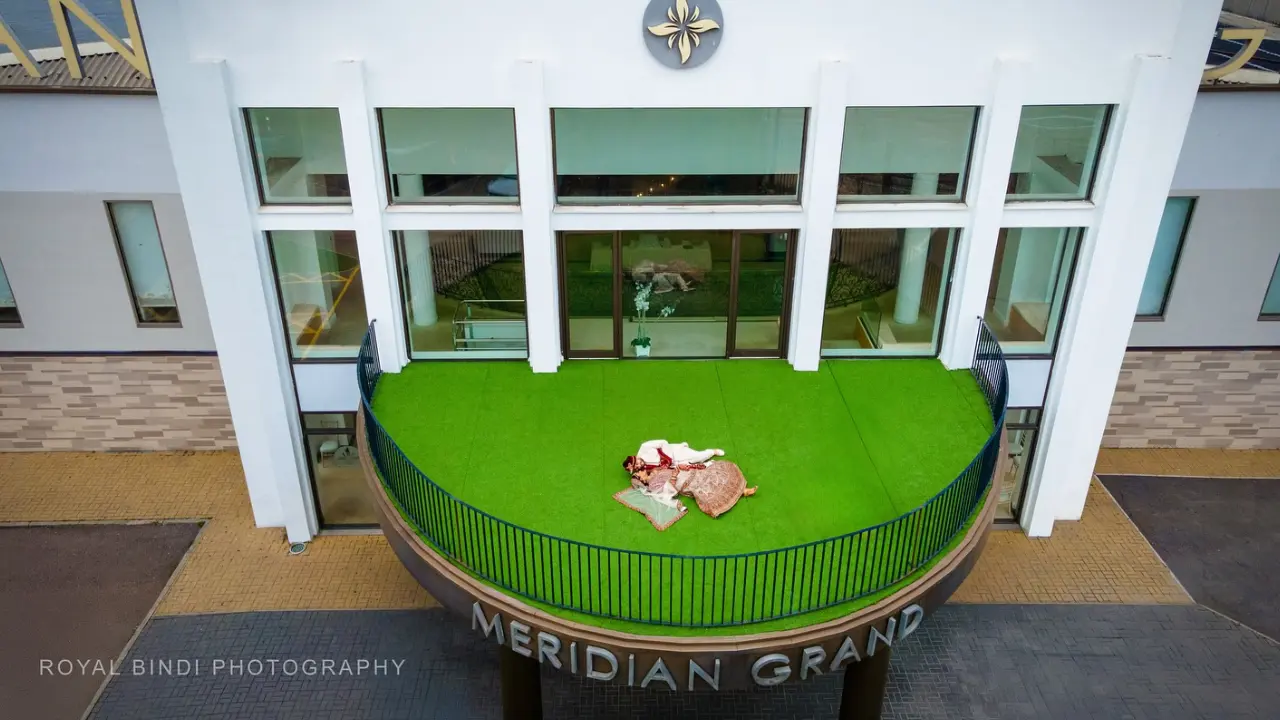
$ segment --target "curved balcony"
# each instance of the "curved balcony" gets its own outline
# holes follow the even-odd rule
[[[1000,459],[1008,381],[1005,362],[995,337],[982,325],[971,370],[969,412],[986,424],[985,436],[960,472],[933,480],[926,500],[888,520],[815,539],[745,552],[698,554],[696,542],[687,552],[659,552],[640,543],[590,542],[574,536],[571,517],[563,534],[532,528],[493,512],[494,502],[437,482],[401,446],[410,440],[401,427],[400,444],[374,411],[388,402],[387,393],[374,400],[382,379],[372,325],[360,350],[357,371],[361,395],[362,451],[387,532],[403,561],[436,596],[449,595],[450,588],[426,579],[408,555],[415,551],[452,570],[453,580],[482,589],[492,598],[511,596],[541,612],[590,626],[641,633],[646,625],[656,634],[698,634],[753,625],[752,632],[785,629],[846,617],[929,577],[953,590],[976,558],[994,507],[993,482]],[[556,483],[555,471],[532,460],[526,471],[530,483]],[[433,412],[430,394],[401,399],[402,386],[395,387],[395,399],[424,414]],[[777,490],[739,501],[743,503],[779,502]],[[914,450],[923,453],[949,429],[940,427]],[[614,523],[639,518],[619,505]],[[407,549],[392,536],[395,532],[421,546]],[[931,402],[923,391],[903,402]],[[712,523],[732,523],[738,508]],[[443,603],[460,608],[468,604],[441,597]],[[843,363],[892,363],[896,360],[843,361]],[[619,488],[626,485],[625,472],[617,468]],[[437,385],[440,395],[460,390]],[[500,440],[500,429],[491,427],[494,442]],[[519,485],[504,491],[520,493]]]

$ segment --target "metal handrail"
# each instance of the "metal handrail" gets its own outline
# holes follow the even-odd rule
[[[381,374],[373,323],[366,335],[356,363],[368,447],[387,496],[423,542],[481,580],[532,601],[594,616],[649,624],[691,627],[735,626],[777,619],[843,604],[888,589],[922,569],[949,548],[981,506],[994,479],[1008,399],[1008,374],[999,342],[981,319],[971,372],[985,398],[994,428],[977,457],[937,495],[896,519],[834,537],[773,550],[725,555],[690,556],[606,547],[564,538],[518,526],[470,505],[437,485],[406,456],[373,414],[371,403]]]
[[[518,313],[518,317],[504,318],[476,318],[471,315],[473,307],[484,305],[524,305],[525,300],[462,300],[455,310],[452,322],[452,337],[455,350],[471,349],[464,346],[481,346],[485,345],[504,346],[495,349],[508,349],[517,342],[515,338],[481,338],[465,337],[465,328],[486,325],[493,326],[518,326],[523,328],[526,322],[522,309],[514,310],[513,314]],[[522,336],[519,344],[523,347],[527,347],[527,343]]]

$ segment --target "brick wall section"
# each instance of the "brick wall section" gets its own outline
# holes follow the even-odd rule
[[[100,451],[205,450],[237,447],[217,357],[207,356],[35,356],[29,357],[0,357],[0,451],[32,451],[55,450]]]
[[[1280,448],[1280,350],[1190,350],[1182,351],[1131,351],[1126,354],[1104,437],[1103,447],[1143,448],[1147,447],[1269,449]]]

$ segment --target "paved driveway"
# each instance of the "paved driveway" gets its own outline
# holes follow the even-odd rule
[[[1280,718],[1280,646],[1206,609],[1192,605],[1142,606],[948,605],[896,649],[886,717],[904,720],[1051,719],[1159,720]],[[184,676],[151,672],[114,678],[92,716],[96,720],[147,718],[499,718],[498,648],[471,631],[465,619],[432,610],[291,612],[162,617],[153,620],[132,650],[136,659],[181,658],[200,661],[201,672]],[[839,676],[826,676],[753,692],[691,693],[620,688],[549,671],[544,674],[544,702],[547,718],[832,718],[839,704]],[[372,663],[362,674],[305,674],[301,660]],[[376,673],[378,660],[388,663],[383,674]]]
[[[195,524],[158,525],[80,525],[0,528],[0,716],[28,720],[80,718],[105,678],[108,662],[115,661],[155,601],[199,529]],[[102,660],[101,673],[93,673],[93,661]],[[71,661],[60,666],[71,674],[57,674],[59,660]],[[47,671],[41,674],[41,661],[47,661]],[[87,661],[83,670],[77,661]]]
[[[1274,639],[1280,640],[1280,538],[1280,479],[1217,479],[1137,476],[1109,476],[1102,481],[1194,599]]]

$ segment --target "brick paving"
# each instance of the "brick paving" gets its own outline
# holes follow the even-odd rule
[[[157,615],[284,609],[422,608],[435,606],[434,601],[408,573],[380,535],[318,536],[301,556],[288,556],[288,544],[281,528],[255,528],[238,455],[230,452],[191,453],[0,453],[0,523],[182,519],[210,519],[158,608]]]
[[[1280,615],[1276,614],[1280,580],[1275,571],[1280,550],[1280,479],[1135,477],[1131,476],[1107,476],[1102,480],[1196,601],[1212,608],[1272,638],[1280,640]]]
[[[1146,475],[1196,477],[1280,478],[1280,450],[1165,449],[1106,449],[1101,450],[1094,468],[1097,475]]]
[[[0,453],[0,523],[172,519],[210,519],[157,612],[162,615],[263,610],[390,609],[431,607],[435,603],[408,574],[383,539],[375,535],[329,535],[317,537],[302,556],[290,557],[282,530],[254,528],[238,456],[229,452],[191,453]],[[1057,603],[1073,602],[1176,603],[1190,601],[1163,564],[1101,486],[1094,483],[1082,521],[1058,524],[1051,538],[1031,539],[1017,532],[994,532],[973,574],[954,596],[957,602]]]
[[[948,605],[896,649],[885,717],[916,720],[1133,718],[1169,720],[1280,717],[1280,645],[1203,608],[1192,606],[1066,606]],[[498,649],[472,632],[463,619],[436,611],[258,613],[158,618],[142,634],[127,662],[182,658],[201,661],[201,673],[184,677],[128,673],[113,679],[90,717],[96,720],[184,718],[499,718]],[[543,674],[546,717],[639,718],[688,716],[736,719],[833,717],[839,702],[838,675],[751,691],[694,694],[620,688],[549,671]],[[387,660],[385,675],[303,675],[300,665],[290,676],[281,662],[273,676],[264,664],[255,677],[249,659],[336,660]],[[244,670],[232,675],[230,660],[244,660]],[[215,659],[225,662],[219,674],[212,673]]]
[[[952,598],[952,602],[975,603],[1122,603],[1143,604],[1188,603],[1192,600],[1178,584],[1173,575],[1096,479],[1090,489],[1082,519],[1078,522],[1058,522],[1049,538],[1030,538],[1018,531],[991,532],[987,544],[972,573]]]

